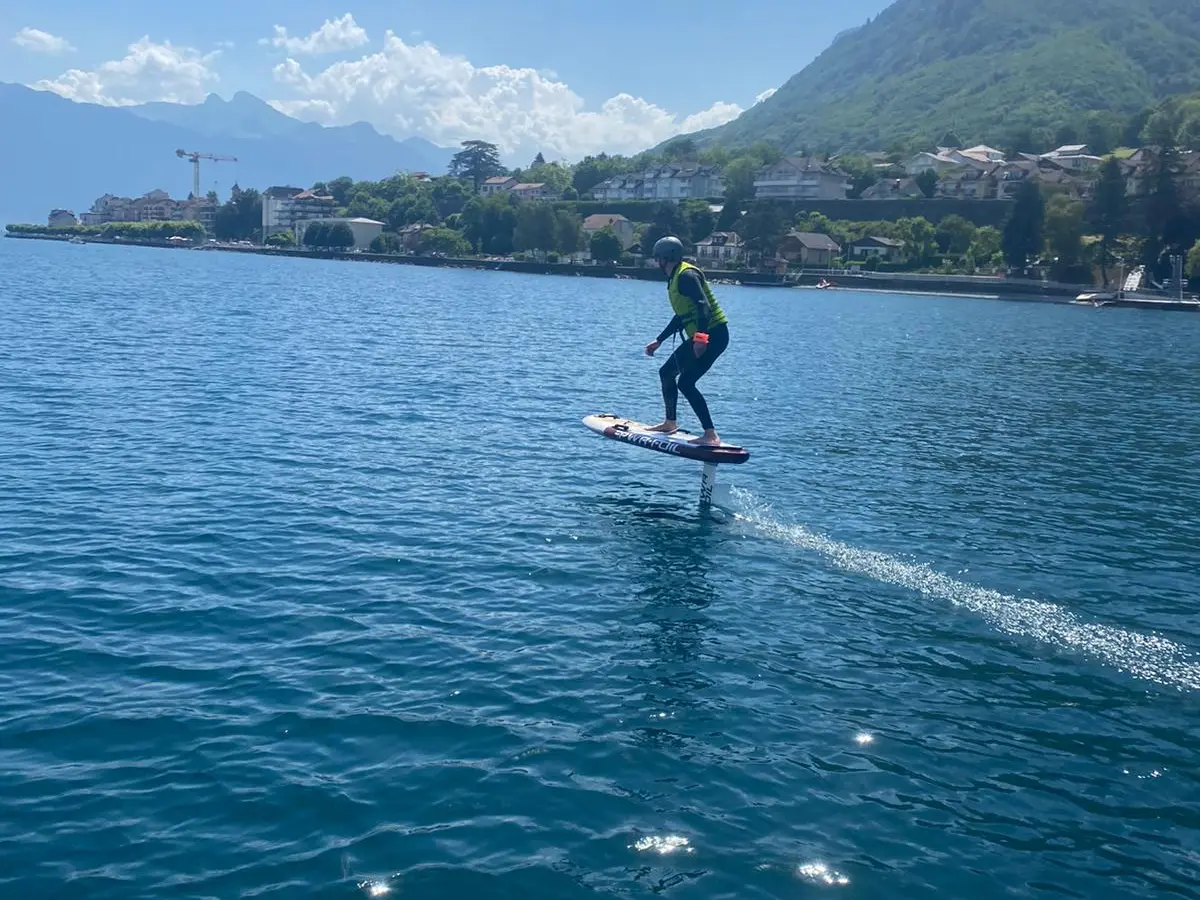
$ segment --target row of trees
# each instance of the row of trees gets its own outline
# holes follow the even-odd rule
[[[355,237],[348,224],[341,222],[331,224],[317,221],[308,224],[303,237],[303,243],[306,247],[325,249],[344,250],[353,247],[355,243]]]
[[[191,240],[204,240],[206,233],[204,227],[196,220],[171,220],[166,221],[130,222],[114,222],[101,225],[82,225],[53,227],[28,224],[8,224],[5,229],[11,233],[37,235],[89,236],[111,239],[121,238],[129,240],[166,241],[173,237],[182,237]]]
[[[1054,275],[1062,280],[1090,282],[1093,265],[1099,268],[1104,285],[1108,285],[1110,269],[1117,260],[1127,265],[1145,265],[1151,277],[1160,281],[1170,275],[1170,256],[1188,254],[1200,238],[1200,199],[1183,190],[1180,150],[1162,146],[1149,154],[1150,161],[1144,176],[1144,191],[1136,198],[1128,197],[1126,181],[1119,162],[1111,157],[1102,168],[1093,198],[1086,203],[1059,192],[1045,192],[1034,182],[1025,182],[1019,189],[1001,241],[1006,264],[1020,270],[1044,253]]]
[[[859,238],[871,235],[902,241],[904,266],[973,271],[1002,265],[1018,271],[1034,263],[1045,263],[1054,278],[1090,283],[1094,267],[1105,281],[1118,257],[1128,264],[1144,262],[1158,280],[1168,275],[1170,254],[1186,252],[1200,235],[1200,214],[1181,189],[1179,151],[1167,150],[1156,156],[1147,172],[1146,193],[1135,202],[1126,196],[1126,181],[1119,162],[1111,158],[1102,169],[1094,197],[1087,204],[1054,187],[1044,189],[1032,180],[1022,185],[1004,228],[981,227],[955,214],[935,225],[919,217],[890,222],[832,222],[819,215],[797,214],[794,204],[768,201],[727,202],[717,215],[706,202],[635,204],[637,250],[647,253],[660,236],[673,233],[693,243],[716,231],[737,231],[756,258],[771,258],[790,229],[829,234],[844,247]],[[617,260],[624,256],[620,241],[608,233],[586,238],[578,202],[526,202],[506,192],[485,196],[474,193],[473,179],[490,169],[475,173],[464,167],[462,177],[449,176],[431,181],[400,175],[378,181],[355,182],[343,178],[319,186],[345,205],[342,214],[372,216],[385,222],[388,230],[374,248],[387,252],[402,249],[394,232],[408,225],[427,225],[415,243],[418,250],[456,255],[471,253],[503,255],[530,250],[565,255],[587,248],[597,260]],[[332,246],[313,233],[304,242],[313,246]],[[548,164],[535,160],[531,169]]]

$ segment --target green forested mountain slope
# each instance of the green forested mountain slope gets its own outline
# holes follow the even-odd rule
[[[1200,90],[1200,0],[899,0],[872,21],[840,38],[769,98],[726,125],[692,135],[698,144],[743,147],[765,139],[789,152],[888,149],[902,144],[936,142],[950,131],[966,141],[1004,145],[1032,132],[1046,141],[1074,129],[1081,141],[1107,132],[1108,140],[1119,140],[1130,116],[1170,94]]]

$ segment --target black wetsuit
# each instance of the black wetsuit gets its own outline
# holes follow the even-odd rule
[[[688,269],[679,275],[678,290],[695,303],[698,311],[698,331],[710,335],[706,351],[697,358],[691,338],[680,344],[659,370],[667,420],[676,421],[678,392],[684,394],[704,429],[709,430],[714,427],[705,399],[696,386],[697,380],[706,373],[728,346],[729,336],[727,323],[721,323],[708,327],[709,303],[701,282],[702,275],[697,269]],[[675,315],[656,339],[660,343],[669,336],[684,331],[681,316]]]

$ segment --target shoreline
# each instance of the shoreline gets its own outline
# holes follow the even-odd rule
[[[1200,311],[1200,302],[1170,298],[1125,298],[1096,304],[1075,299],[1088,287],[1054,282],[1022,281],[996,276],[942,275],[917,273],[801,274],[789,280],[779,274],[708,268],[704,270],[714,284],[732,284],[740,286],[840,291],[852,290],[906,295],[1054,303],[1085,306]],[[469,257],[457,258],[363,252],[227,245],[170,243],[163,241],[81,237],[73,242],[66,236],[7,232],[5,238],[145,247],[161,249],[240,253],[310,259],[382,263],[447,268],[457,268],[572,277],[609,278],[660,281],[658,270],[652,268],[499,260]],[[832,288],[816,288],[820,281],[833,277],[843,282]]]

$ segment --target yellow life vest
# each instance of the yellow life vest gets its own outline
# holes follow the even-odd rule
[[[702,271],[697,267],[687,262],[681,262],[668,282],[668,293],[670,304],[674,312],[681,317],[687,338],[691,338],[697,332],[699,321],[699,309],[693,300],[679,291],[678,282],[680,275],[691,268],[699,274],[701,284],[709,305],[708,327],[720,324],[727,324],[728,320],[712,291]]]

